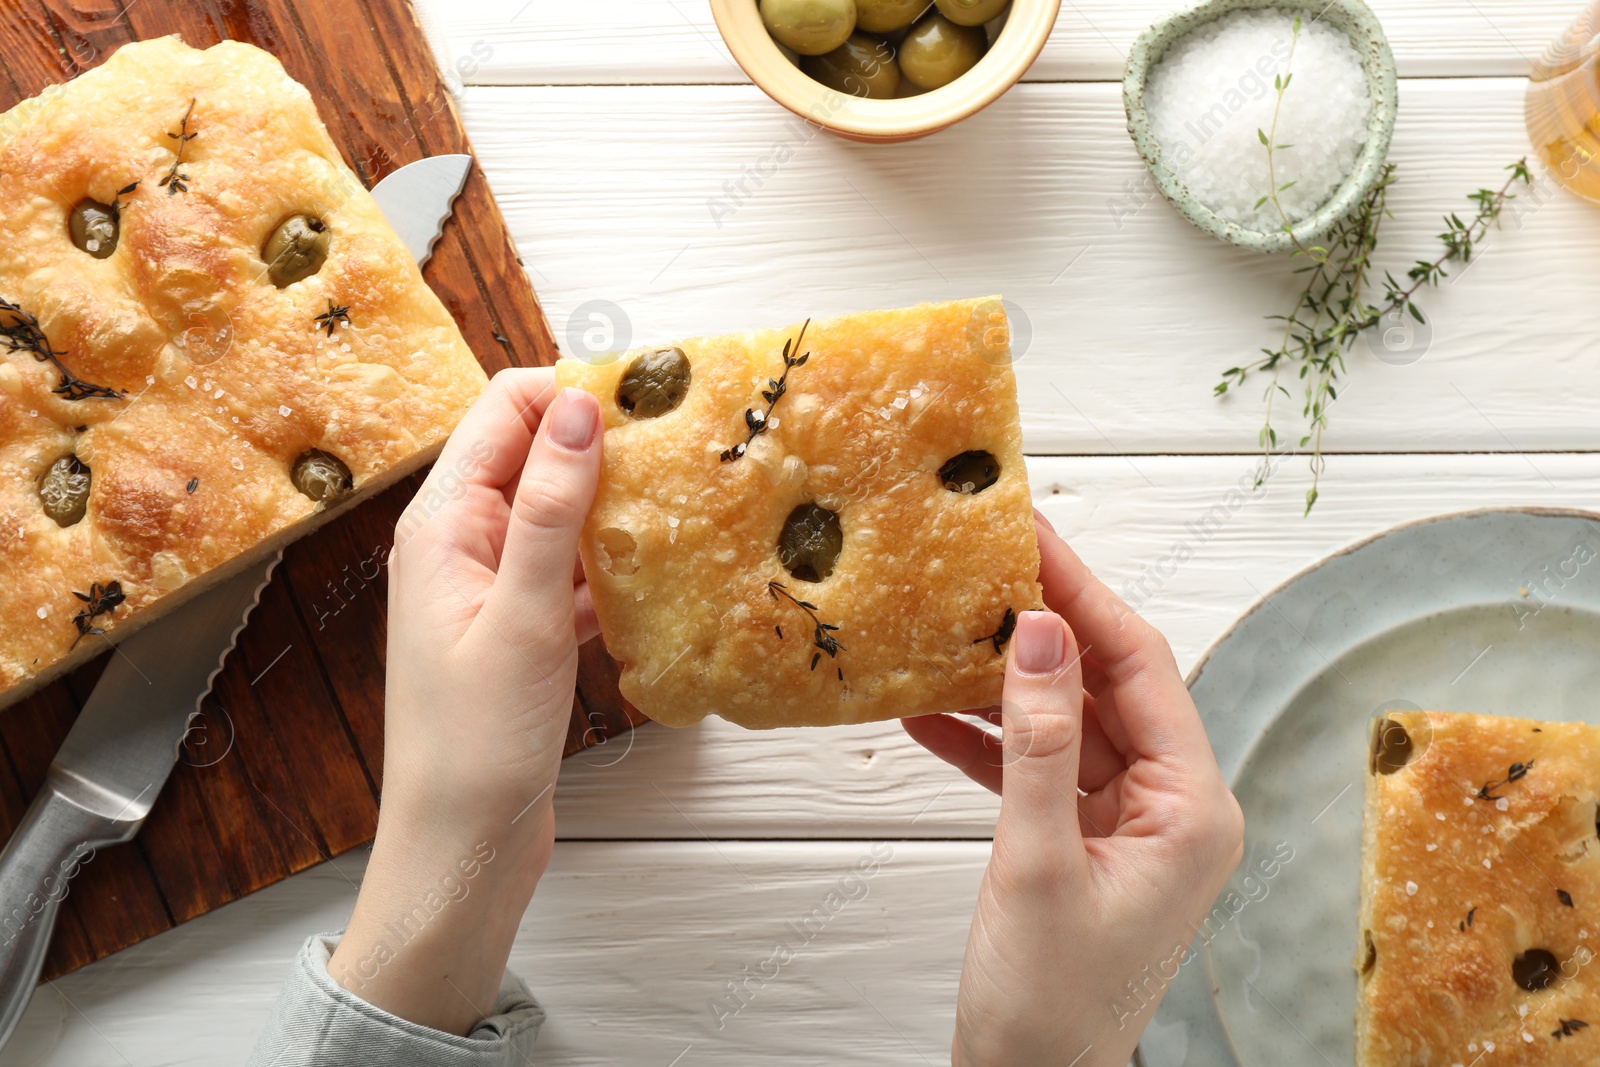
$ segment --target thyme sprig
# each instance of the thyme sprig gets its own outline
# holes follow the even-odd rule
[[[1297,14],[1294,20],[1290,45],[1283,69],[1274,78],[1275,100],[1270,129],[1258,129],[1258,138],[1266,150],[1268,190],[1255,204],[1256,210],[1270,202],[1279,216],[1281,228],[1295,244],[1295,255],[1304,255],[1318,262],[1327,263],[1328,249],[1319,245],[1306,245],[1293,232],[1293,223],[1282,204],[1280,194],[1297,185],[1297,179],[1278,185],[1276,169],[1276,153],[1295,146],[1275,143],[1284,97],[1292,79],[1292,62],[1301,31],[1301,17]]]
[[[93,620],[103,614],[111,614],[119,606],[123,604],[126,598],[119,581],[114,580],[102,586],[99,582],[92,583],[89,594],[73,591],[73,595],[86,604],[72,619],[78,633],[71,647],[75,648],[84,636],[102,636],[106,633],[104,629],[93,625]]]
[[[762,391],[761,396],[768,403],[765,413],[748,408],[744,414],[748,433],[746,441],[723,451],[720,455],[721,462],[729,462],[741,458],[755,438],[768,431],[771,415],[778,401],[787,392],[787,379],[790,371],[804,365],[809,358],[810,352],[797,355],[810,321],[809,318],[802,326],[796,337],[786,342],[783,351],[784,371],[779,379],[769,379],[768,388]]]
[[[1558,1040],[1564,1037],[1571,1037],[1576,1035],[1577,1031],[1588,1028],[1589,1024],[1581,1019],[1558,1019],[1559,1028],[1551,1032],[1551,1036]]]
[[[1534,766],[1534,760],[1513,763],[1510,767],[1506,778],[1483,785],[1473,796],[1477,799],[1491,801],[1503,798],[1494,794],[1494,790],[1518,781],[1525,777],[1530,769]]]
[[[330,298],[328,302],[328,311],[315,317],[314,321],[318,328],[325,328],[328,337],[332,337],[337,327],[342,324],[347,327],[351,326],[350,309],[348,305],[335,305]]]
[[[1387,206],[1388,191],[1397,178],[1395,164],[1386,164],[1374,186],[1353,211],[1331,229],[1321,259],[1307,249],[1312,262],[1296,270],[1307,278],[1288,314],[1267,317],[1284,325],[1278,347],[1261,349],[1263,358],[1225,370],[1213,393],[1218,397],[1243,384],[1252,373],[1271,375],[1265,391],[1266,413],[1257,441],[1264,455],[1256,476],[1257,488],[1268,477],[1278,444],[1273,408],[1277,395],[1291,396],[1281,379],[1290,372],[1305,383],[1302,411],[1307,430],[1298,442],[1301,449],[1309,447],[1312,484],[1305,495],[1306,514],[1318,500],[1320,475],[1326,466],[1321,446],[1331,404],[1338,399],[1339,382],[1346,371],[1345,356],[1361,334],[1394,314],[1409,314],[1421,324],[1427,321],[1414,299],[1423,287],[1440,285],[1452,262],[1468,263],[1489,230],[1500,218],[1518,183],[1531,186],[1532,176],[1525,157],[1505,168],[1511,174],[1499,189],[1480,189],[1467,197],[1476,207],[1469,221],[1454,212],[1444,217],[1445,229],[1437,236],[1444,250],[1432,260],[1417,260],[1407,272],[1405,284],[1386,271],[1383,297],[1378,304],[1369,303],[1368,290],[1374,270],[1372,260],[1383,220],[1392,217]]]
[[[198,133],[189,132],[188,125],[197,100],[191,99],[188,108],[181,120],[179,133],[167,132],[166,137],[178,141],[175,158],[167,174],[158,184],[162,187],[166,187],[170,196],[179,192],[188,192],[190,176],[180,171],[188,142],[198,137]]]
[[[52,348],[36,317],[15,304],[0,298],[0,339],[6,343],[8,352],[27,351],[39,362],[49,362],[61,376],[61,383],[51,391],[69,401],[79,401],[87,399],[122,399],[124,394],[116,389],[86,382],[78,378],[60,361],[66,353]]]
[[[997,629],[994,633],[980,637],[974,640],[971,644],[979,644],[985,642],[992,642],[997,655],[1003,653],[1003,648],[1013,635],[1017,624],[1017,617],[1014,609],[1008,606]]]
[[[775,580],[768,582],[768,592],[775,602],[781,597],[804,611],[814,626],[813,643],[817,651],[813,654],[810,669],[815,670],[824,652],[831,659],[846,648],[832,635],[841,627],[821,621],[817,613],[819,609],[811,602],[799,599],[789,592],[786,585]],[[781,628],[775,627],[779,637],[783,637]],[[841,669],[838,677],[843,678]]]

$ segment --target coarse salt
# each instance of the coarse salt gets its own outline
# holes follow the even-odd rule
[[[1415,896],[1419,889],[1418,884],[1413,881],[1408,881],[1405,887],[1408,896]]]
[[[1495,805],[1496,809],[1503,812],[1508,810],[1509,806],[1508,798],[1497,798]]]
[[[1296,40],[1293,15],[1276,8],[1240,11],[1199,26],[1170,47],[1151,72],[1144,90],[1144,108],[1162,156],[1191,194],[1224,219],[1259,232],[1277,232],[1284,222],[1273,202],[1258,203],[1271,188],[1264,132],[1271,132],[1276,148],[1272,177],[1279,189],[1278,200],[1290,222],[1316,212],[1353,169],[1366,140],[1371,101],[1360,57],[1348,35],[1324,21],[1303,21]],[[1287,71],[1292,77],[1280,104],[1273,80]]]

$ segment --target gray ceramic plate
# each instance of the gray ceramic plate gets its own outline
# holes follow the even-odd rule
[[[1600,723],[1600,514],[1576,511],[1522,509],[1467,512],[1401,526],[1327,558],[1270,593],[1212,647],[1189,680],[1224,774],[1233,786],[1247,819],[1245,860],[1180,966],[1140,1047],[1143,1067],[1280,1067],[1284,1064],[1353,1065],[1360,827],[1368,721],[1387,708],[1447,710]],[[1158,963],[1145,983],[1161,985]]]

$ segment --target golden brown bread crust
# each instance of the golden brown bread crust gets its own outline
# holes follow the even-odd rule
[[[1442,1067],[1475,1063],[1522,1067],[1600,1063],[1600,980],[1592,947],[1600,933],[1600,857],[1596,805],[1600,792],[1600,727],[1473,715],[1393,712],[1388,715],[1412,740],[1412,761],[1392,773],[1367,773],[1362,890],[1357,1063],[1362,1067]],[[1514,975],[1517,957],[1532,950],[1547,950],[1558,964],[1557,975],[1548,987],[1529,991]],[[1531,973],[1536,957],[1525,955],[1523,967]],[[1369,933],[1375,956],[1369,959],[1365,939]]]
[[[484,374],[451,319],[327,133],[308,94],[268,52],[230,41],[200,52],[170,38],[123,46],[102,66],[0,115],[0,296],[36,316],[50,344],[77,378],[126,392],[126,399],[68,400],[52,394],[61,376],[25,351],[0,355],[0,704],[104,646],[91,638],[72,655],[78,592],[115,579],[128,602],[95,624],[126,632],[287,534],[303,533],[330,514],[293,487],[290,466],[309,449],[327,450],[349,465],[359,497],[429,460],[483,385]],[[262,245],[285,216],[320,215],[331,231],[330,255],[318,274],[280,290],[267,278]],[[41,510],[37,481],[56,459],[74,453],[93,470],[87,517],[63,529]],[[76,247],[68,235],[68,212],[85,196],[109,205],[134,181],[139,187],[120,196],[120,240],[114,255],[97,260]],[[194,101],[183,161],[187,190],[173,193],[159,184],[174,162],[180,121]],[[313,322],[331,303],[349,306],[349,322],[330,337]]]
[[[586,526],[581,554],[608,650],[623,664],[621,691],[641,712],[670,725],[687,725],[712,712],[749,728],[848,723],[998,704],[1005,656],[986,636],[999,632],[1007,613],[1040,607],[1039,560],[1001,304],[992,298],[869,313],[809,324],[801,350],[811,358],[791,372],[768,431],[754,438],[745,457],[723,462],[720,453],[746,439],[746,409],[766,410],[759,393],[784,372],[783,350],[800,326],[680,342],[692,372],[682,405],[657,419],[632,419],[617,405],[617,389],[634,353],[600,365],[562,359],[557,380],[589,390],[600,399],[606,427],[601,488]],[[792,577],[779,560],[775,546],[790,511],[810,501],[839,514],[844,543],[835,572],[817,584]],[[975,495],[945,490],[938,473],[946,461],[968,450],[988,450],[1000,463],[999,481]],[[769,588],[771,581],[810,605],[843,647],[834,657],[819,651],[807,610]]]

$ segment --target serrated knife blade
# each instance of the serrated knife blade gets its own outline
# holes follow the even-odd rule
[[[278,553],[206,591],[174,613],[117,642],[105,671],[49,768],[43,785],[0,855],[0,997],[0,1045],[9,1039],[30,1001],[66,889],[83,856],[96,847],[127,841],[136,835],[173,768],[188,727],[282,556]]]
[[[470,173],[473,157],[466,154],[448,154],[427,157],[403,166],[381,180],[372,190],[373,197],[420,267],[429,259]]]

